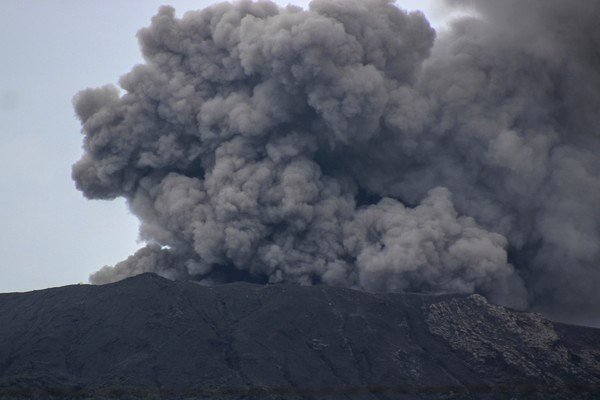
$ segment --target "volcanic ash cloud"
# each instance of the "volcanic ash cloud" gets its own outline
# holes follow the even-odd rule
[[[149,244],[115,267],[105,267],[91,276],[92,283],[106,283],[149,270],[173,279],[190,279],[211,283],[240,280],[345,286],[372,291],[412,291],[479,292],[502,304],[540,309],[556,315],[589,315],[600,302],[600,112],[600,1],[583,1],[567,6],[561,1],[449,1],[452,7],[471,7],[477,16],[457,20],[437,37],[422,13],[407,13],[386,0],[313,1],[308,11],[294,7],[280,8],[271,2],[220,4],[176,18],[173,8],[164,7],[138,35],[145,62],[120,78],[122,93],[113,86],[83,90],[73,100],[84,131],[84,156],[73,166],[73,178],[86,197],[96,199],[124,197],[141,223],[140,236]]]

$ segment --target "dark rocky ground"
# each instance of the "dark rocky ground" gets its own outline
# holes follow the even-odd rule
[[[191,282],[174,282],[147,274],[105,286],[77,285],[31,292],[0,295],[0,398],[125,398],[300,399],[600,399],[600,330],[552,323],[535,314],[519,313],[489,304],[481,296],[396,294],[372,294],[331,287],[265,286],[238,283],[207,288]]]

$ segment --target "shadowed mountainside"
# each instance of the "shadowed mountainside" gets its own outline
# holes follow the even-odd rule
[[[508,399],[539,398],[547,399],[600,398],[600,330],[553,323],[536,314],[520,313],[493,305],[477,295],[374,294],[332,287],[266,286],[239,283],[208,287],[189,282],[173,282],[151,274],[146,274],[104,286],[77,285],[23,293],[0,294],[0,398],[163,398],[266,399]]]

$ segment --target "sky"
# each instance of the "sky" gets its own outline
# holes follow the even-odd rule
[[[135,35],[138,29],[147,25],[161,4],[171,4],[180,16],[187,10],[203,8],[215,1],[195,0],[160,1],[150,0],[125,2],[113,0],[59,0],[48,2],[25,0],[4,2],[0,20],[0,53],[3,57],[0,67],[0,199],[0,256],[0,292],[25,291],[77,283],[87,283],[89,275],[104,265],[112,265],[124,259],[142,245],[137,239],[138,222],[128,211],[123,199],[111,201],[89,201],[75,189],[71,176],[71,165],[82,155],[80,125],[75,117],[71,101],[74,94],[85,88],[114,83],[135,64],[142,62]],[[397,5],[408,10],[421,9],[436,27],[441,27],[445,16],[432,0],[400,0]],[[296,1],[290,3],[306,7],[309,1]],[[282,6],[290,1],[276,1]]]

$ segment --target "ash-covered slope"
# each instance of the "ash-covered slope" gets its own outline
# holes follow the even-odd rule
[[[32,292],[0,295],[0,397],[180,398],[187,397],[247,399],[321,399],[325,398],[374,399],[600,398],[600,330],[555,324],[535,315],[515,312],[489,304],[480,296],[455,295],[373,294],[332,287],[262,286],[243,283],[209,287],[190,282],[176,282],[147,274],[104,286],[77,285]]]

